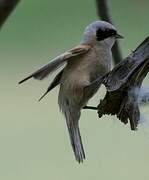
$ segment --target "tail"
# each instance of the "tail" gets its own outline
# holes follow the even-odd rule
[[[85,158],[85,153],[83,147],[82,141],[79,128],[78,126],[76,127],[68,122],[67,121],[67,125],[69,133],[71,143],[74,153],[76,160],[80,163],[81,161],[82,163]]]
[[[80,117],[80,109],[78,109],[70,104],[69,103],[63,96],[59,96],[59,102],[60,108],[64,114],[66,119],[66,122],[68,129],[70,139],[74,154],[76,159],[80,164],[81,161],[82,163],[85,158],[85,153],[83,147],[82,141],[80,133],[79,126],[78,122]]]

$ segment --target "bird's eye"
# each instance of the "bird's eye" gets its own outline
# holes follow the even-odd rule
[[[112,29],[108,29],[102,30],[103,29],[98,29],[96,33],[96,37],[98,41],[101,41],[109,37],[113,36],[117,34],[116,30]]]

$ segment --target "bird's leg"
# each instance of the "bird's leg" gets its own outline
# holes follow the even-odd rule
[[[84,106],[83,109],[87,109],[94,110],[98,110],[98,108],[97,107],[89,106]]]

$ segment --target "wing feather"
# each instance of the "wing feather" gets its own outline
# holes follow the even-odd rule
[[[19,82],[19,84],[20,84],[29,79],[33,77],[34,78],[40,80],[41,80],[45,78],[51,73],[61,66],[66,62],[72,58],[88,52],[91,47],[90,45],[82,44],[78,46],[77,46],[74,48],[68,51],[67,51],[59,56],[58,56],[52,60],[47,64],[37,70],[33,73],[28,76]]]
[[[42,95],[38,101],[41,101],[50,91],[58,85],[60,84],[60,82],[64,69],[62,69],[56,76],[52,82],[49,86],[46,92]]]

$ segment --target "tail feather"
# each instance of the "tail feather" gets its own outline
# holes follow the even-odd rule
[[[82,163],[85,158],[85,154],[82,141],[79,128],[78,123],[79,118],[80,116],[80,112],[75,109],[70,107],[71,106],[67,106],[67,109],[66,106],[64,111],[63,111],[65,115],[66,119],[66,121],[68,129],[70,139],[74,154],[76,159],[80,164],[81,161]]]
[[[82,163],[85,158],[85,154],[82,142],[82,139],[81,139],[79,127],[75,128],[74,127],[67,124],[70,138],[71,143],[74,153],[76,160],[80,163],[81,161]]]

